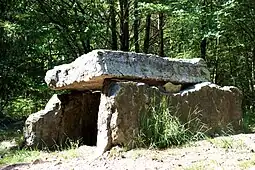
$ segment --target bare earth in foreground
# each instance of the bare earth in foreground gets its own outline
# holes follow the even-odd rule
[[[49,153],[42,153],[41,159],[37,159],[30,163],[10,165],[1,169],[6,170],[19,170],[28,169],[37,170],[41,169],[46,170],[55,170],[59,169],[63,170],[80,169],[109,169],[118,170],[135,169],[139,170],[160,169],[225,169],[255,169],[255,134],[240,134],[228,137],[220,137],[197,142],[181,148],[174,148],[163,150],[159,150],[137,149],[128,151],[124,151],[123,149],[116,147],[101,156],[97,156],[95,147],[82,146],[77,149],[70,151],[64,151],[54,155]],[[60,156],[64,154],[68,156]]]

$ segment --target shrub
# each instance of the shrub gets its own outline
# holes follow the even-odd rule
[[[243,124],[244,132],[248,133],[255,132],[255,118],[254,109],[252,108],[246,108],[244,109],[243,110]]]

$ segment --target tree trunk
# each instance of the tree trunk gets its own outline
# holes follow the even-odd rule
[[[251,59],[252,64],[251,65],[251,90],[253,94],[254,91],[254,87],[255,73],[255,49],[253,48],[251,48],[251,56],[252,54]]]
[[[151,16],[149,13],[146,17],[146,27],[145,32],[144,43],[144,47],[143,51],[144,53],[148,53],[149,46],[150,44],[149,45],[150,36],[150,32],[151,20]]]
[[[216,56],[214,68],[215,69],[214,72],[214,76],[213,74],[214,78],[214,83],[217,84],[218,84],[219,74],[218,65],[219,67],[219,61],[218,56]]]
[[[252,72],[251,87],[251,93],[252,97],[251,102],[253,104],[250,104],[254,107],[252,107],[253,109],[253,113],[255,109],[255,104],[254,100],[255,102],[254,98],[255,98],[254,90],[255,86],[254,88],[255,84],[254,86],[255,81],[254,83],[255,77],[255,51],[254,47],[250,50],[252,50]]]
[[[117,40],[117,34],[116,23],[116,19],[114,0],[109,0],[110,6],[110,11],[111,27],[111,31],[112,35],[111,39],[112,37],[111,46],[112,50],[116,50],[118,49]]]
[[[119,1],[120,9],[120,32],[121,36],[120,34],[121,40],[121,50],[124,51],[128,51],[129,49],[129,7],[128,0],[121,0]]]
[[[160,13],[159,15],[159,19],[158,23],[159,27],[159,42],[160,40],[159,45],[159,56],[164,56],[164,40],[163,27],[163,23],[164,17],[163,13]]]
[[[139,18],[138,4],[138,0],[134,0],[134,19],[135,17],[134,22],[134,36],[135,52],[137,52],[138,54],[139,50],[139,29],[138,31],[139,25],[139,20],[138,16]]]
[[[207,39],[205,38],[203,38],[200,45],[201,51],[201,59],[202,57],[205,61],[206,59],[206,53]]]
[[[202,6],[201,27],[202,35],[203,37],[200,44],[201,54],[201,59],[202,57],[205,61],[206,59],[206,54],[207,40],[204,36],[206,27],[206,0],[204,0]]]
[[[8,82],[4,80],[5,76],[4,74],[6,71],[4,68],[5,60],[7,60],[7,46],[6,42],[7,44],[4,34],[5,36],[5,31],[3,27],[0,27],[0,58],[3,65],[0,65],[0,90],[0,120],[4,118],[5,117],[3,111],[5,103],[8,101],[8,92],[5,90],[1,90],[6,88],[3,88],[7,85],[6,82]],[[4,20],[3,21],[6,19],[7,5],[7,0],[5,3],[1,4],[0,11],[0,19]]]

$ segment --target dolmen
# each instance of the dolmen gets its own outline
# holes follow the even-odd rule
[[[83,144],[94,146],[102,153],[117,145],[124,146],[134,147],[134,142],[139,134],[141,116],[145,113],[150,106],[155,105],[160,105],[163,99],[171,109],[171,112],[178,116],[183,123],[187,122],[194,118],[205,126],[209,135],[220,133],[223,130],[230,129],[236,133],[242,131],[242,94],[236,87],[230,86],[221,87],[210,82],[210,74],[204,60],[199,58],[191,59],[172,59],[165,57],[160,57],[156,55],[117,51],[105,50],[95,50],[87,54],[83,55],[70,63],[57,66],[47,72],[45,78],[48,87],[54,90],[66,90],[65,94],[54,94],[48,102],[43,110],[30,115],[25,122],[24,131],[25,144],[30,147],[43,148],[53,148],[59,146],[63,146],[67,141],[78,140],[82,140]]]

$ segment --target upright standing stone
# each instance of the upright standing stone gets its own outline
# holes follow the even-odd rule
[[[82,92],[73,92],[69,94],[56,95],[58,94],[53,95],[47,104],[44,110],[42,110],[29,116],[25,123],[24,131],[25,139],[25,144],[31,147],[42,148],[46,147],[51,149],[58,146],[63,146],[71,140],[78,140],[82,139],[83,143],[87,145],[96,145],[97,133],[97,124],[98,108],[100,100],[100,93]]]
[[[192,120],[196,120],[195,122],[191,122],[190,130],[197,130],[195,126],[199,126],[209,134],[220,133],[221,130],[226,130],[230,127],[236,132],[242,130],[242,112],[241,108],[242,100],[242,96],[240,92],[237,88],[230,86],[221,87],[208,82],[198,84],[186,90],[181,91],[177,93],[169,93],[160,91],[157,87],[152,87],[142,83],[132,82],[109,82],[103,89],[101,97],[101,101],[99,109],[98,126],[98,141],[97,145],[100,154],[115,145],[122,145],[129,147],[133,147],[138,136],[140,127],[140,122],[141,114],[148,112],[148,107],[161,104],[163,96],[167,98],[166,102],[174,114],[179,117],[182,124]]]

